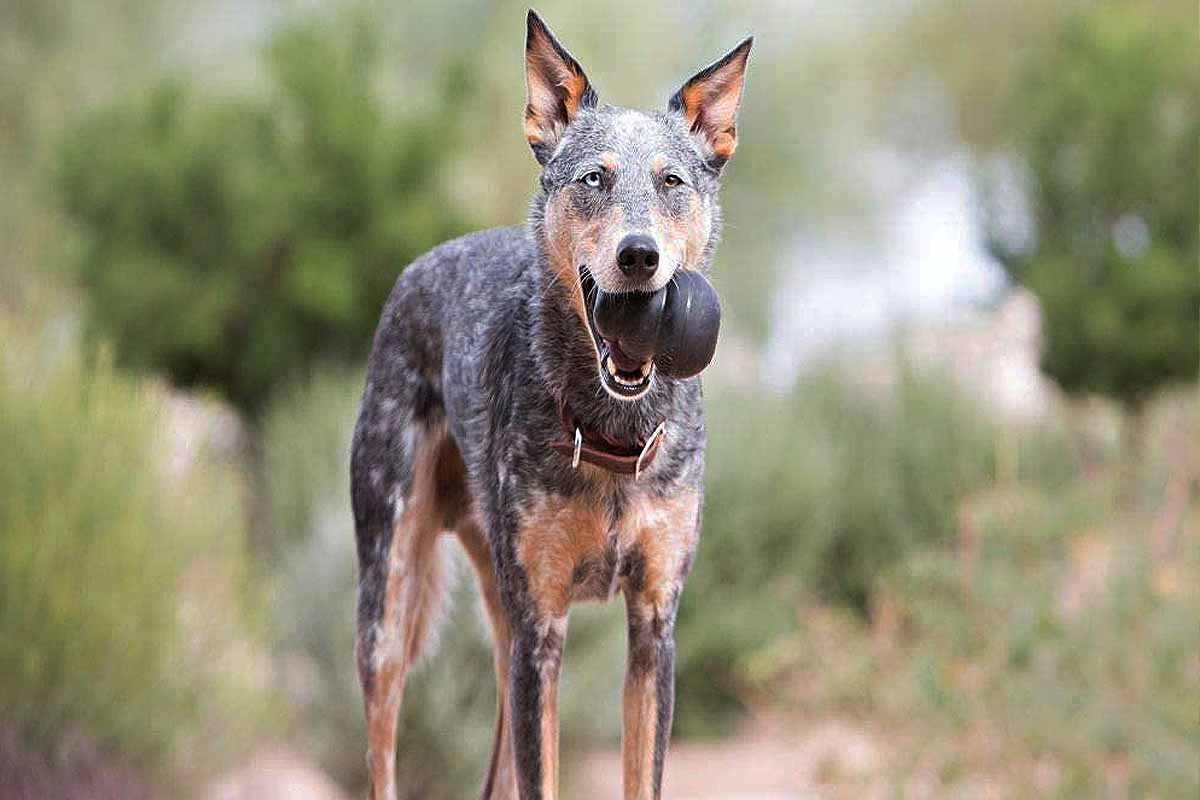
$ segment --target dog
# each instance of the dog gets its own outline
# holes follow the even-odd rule
[[[736,124],[752,37],[686,81],[660,113],[603,105],[584,71],[533,10],[527,17],[525,136],[542,171],[526,226],[482,231],[442,244],[404,269],[381,313],[352,444],[351,487],[359,566],[356,655],[367,721],[370,797],[379,800],[394,798],[397,719],[407,675],[432,637],[441,599],[443,569],[435,543],[444,534],[456,536],[474,570],[493,641],[497,699],[493,745],[481,796],[545,800],[558,797],[558,685],[569,607],[573,601],[625,598],[628,621],[628,653],[623,698],[622,772],[625,798],[658,798],[674,709],[674,625],[682,588],[693,562],[700,530],[706,433],[700,381],[631,355],[597,332],[591,302],[595,295],[649,297],[686,275],[708,273],[720,231],[719,180],[738,143]]]

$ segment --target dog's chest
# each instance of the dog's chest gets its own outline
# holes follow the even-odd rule
[[[582,553],[573,569],[571,579],[571,599],[577,601],[606,601],[612,599],[632,573],[641,557],[640,549],[620,541],[617,530],[610,532],[605,543],[595,552]]]
[[[532,601],[541,609],[557,616],[574,601],[610,599],[625,588],[636,594],[664,590],[678,580],[695,547],[698,495],[689,488],[669,497],[627,496],[620,502],[609,502],[614,498],[542,495],[532,498],[521,515],[515,554],[520,566],[526,573]]]

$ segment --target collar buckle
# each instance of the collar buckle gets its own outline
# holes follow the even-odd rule
[[[648,438],[639,455],[635,464],[634,476],[635,481],[639,479],[644,459],[650,451],[655,442],[662,434],[665,428],[665,420],[659,424]]]
[[[616,474],[634,476],[635,480],[640,477],[643,467],[648,468],[655,458],[665,439],[665,419],[661,421],[646,441],[641,444],[626,444],[600,434],[592,434],[596,439],[590,439],[588,432],[560,399],[558,403],[564,437],[550,442],[550,448],[570,459],[571,470],[578,470],[580,463],[585,462]]]

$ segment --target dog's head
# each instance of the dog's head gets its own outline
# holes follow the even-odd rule
[[[652,362],[639,363],[599,336],[592,322],[589,298],[595,289],[610,293],[654,292],[666,286],[678,270],[707,270],[721,224],[717,198],[720,174],[737,146],[736,120],[752,38],[687,80],[669,101],[665,112],[651,113],[603,105],[580,66],[533,11],[529,12],[527,29],[525,135],[543,171],[532,220],[554,278],[571,289],[572,303],[594,342],[602,386],[615,398],[636,400],[648,390],[654,378]]]

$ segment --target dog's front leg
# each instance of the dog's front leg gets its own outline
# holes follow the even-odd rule
[[[675,602],[664,609],[639,594],[627,593],[628,631],[627,669],[624,689],[622,747],[624,797],[628,800],[656,800],[660,797],[664,758],[671,727],[674,701],[674,634]]]
[[[525,621],[519,625],[513,643],[509,698],[517,773],[521,800],[555,800],[558,796],[558,735],[557,696],[566,624],[565,615]]]

